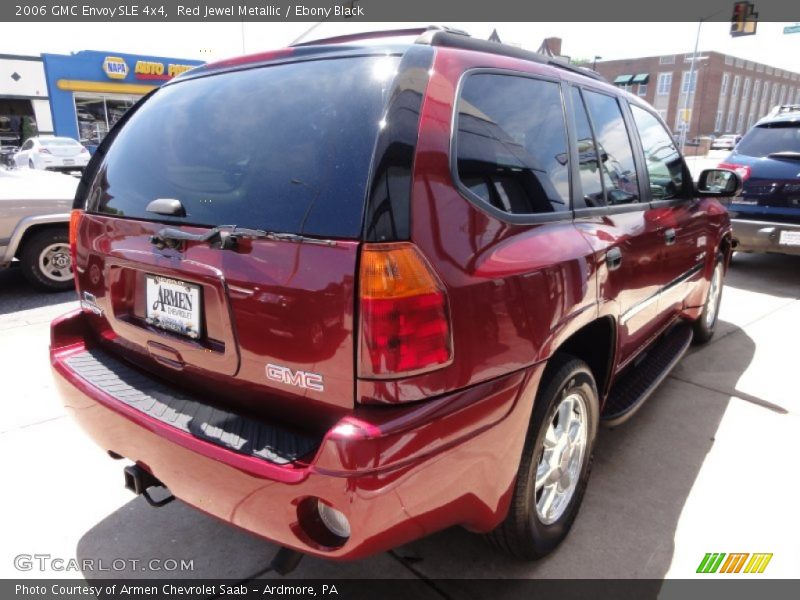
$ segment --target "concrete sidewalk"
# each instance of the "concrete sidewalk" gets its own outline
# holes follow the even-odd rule
[[[593,475],[581,511],[567,540],[553,555],[535,563],[519,563],[499,554],[478,537],[456,527],[359,563],[334,563],[306,557],[292,578],[460,578],[464,577],[541,578],[691,578],[706,552],[770,552],[775,554],[763,577],[800,577],[800,558],[797,459],[800,454],[800,394],[797,382],[800,323],[800,257],[737,255],[725,287],[718,334],[709,345],[692,350],[634,419],[615,430],[600,430]],[[41,296],[29,290],[16,270],[0,273],[0,348],[5,414],[0,423],[0,477],[9,484],[1,506],[0,577],[84,577],[83,572],[18,572],[13,558],[20,554],[46,554],[67,559],[163,558],[192,560],[194,569],[179,576],[242,579],[274,578],[267,567],[276,550],[272,544],[234,529],[177,501],[157,511],[122,488],[121,463],[110,460],[64,414],[51,384],[47,353],[50,319],[76,305],[73,295]],[[455,582],[429,588],[432,597],[459,597],[466,590]],[[128,571],[117,575],[171,577],[177,573]]]

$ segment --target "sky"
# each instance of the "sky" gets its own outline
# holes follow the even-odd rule
[[[66,53],[82,50],[95,50],[205,60],[212,60],[287,46],[315,24],[306,22],[246,23],[204,22],[200,23],[30,23],[0,24],[0,53],[35,55],[45,52]],[[462,29],[479,38],[487,38],[495,28],[502,41],[518,44],[527,49],[536,50],[545,37],[562,37],[562,53],[576,59],[592,60],[595,55],[607,60],[643,56],[693,52],[698,27],[695,23],[462,23],[454,22],[447,25]],[[704,22],[701,28],[699,50],[720,52],[793,71],[800,71],[800,34],[782,34],[785,23],[759,22],[756,36],[730,38],[728,22]],[[356,32],[422,26],[430,23],[385,23],[323,22],[314,27],[305,40]]]

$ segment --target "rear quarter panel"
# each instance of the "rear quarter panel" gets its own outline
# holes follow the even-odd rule
[[[455,360],[450,366],[425,374],[393,381],[358,381],[357,399],[369,402],[391,402],[417,400],[484,381],[545,360],[569,334],[596,317],[597,286],[593,252],[571,221],[526,225],[508,224],[480,210],[460,194],[453,182],[449,165],[450,134],[457,83],[465,68],[496,67],[532,72],[539,66],[504,57],[438,49],[423,108],[412,189],[412,240],[423,251],[446,286],[450,302]]]

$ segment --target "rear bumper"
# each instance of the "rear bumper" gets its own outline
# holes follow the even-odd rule
[[[355,559],[383,551],[450,526],[461,525],[480,532],[493,529],[506,515],[534,397],[543,366],[505,376],[448,396],[400,408],[361,408],[324,433],[317,451],[303,461],[281,464],[237,453],[159,421],[122,403],[72,370],[66,361],[84,352],[93,344],[82,312],[73,312],[52,323],[51,361],[63,402],[80,426],[104,449],[129,458],[153,473],[174,495],[201,510],[241,528],[301,552],[337,559]],[[351,525],[351,537],[342,545],[334,547],[321,543],[307,523],[307,506],[318,497],[346,515]]]
[[[800,245],[793,245],[785,243],[786,239],[784,235],[784,243],[781,242],[781,232],[793,232],[796,236],[800,236],[800,224],[794,224],[735,218],[731,220],[733,227],[733,235],[738,240],[737,251],[750,252],[771,252],[796,255],[800,255]]]

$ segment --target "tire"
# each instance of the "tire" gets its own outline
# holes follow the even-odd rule
[[[541,558],[554,550],[566,537],[577,515],[590,474],[598,423],[599,399],[594,377],[585,362],[567,355],[555,355],[548,366],[538,391],[507,518],[487,536],[493,544],[516,558],[526,560]],[[548,469],[545,460],[545,438],[550,434],[548,444],[556,444],[550,451],[550,457],[564,456],[563,449],[564,437],[557,435],[566,412],[558,412],[567,402],[571,402],[573,419],[582,411],[583,416],[578,418],[580,428],[569,427],[570,432],[575,430],[574,443],[584,434],[583,450],[578,457],[579,443],[572,447],[572,454],[563,459],[556,470]],[[548,480],[558,478],[553,483],[536,486],[536,474],[538,470],[549,471]],[[546,510],[546,493],[552,500],[550,511]],[[558,489],[563,494],[558,502]],[[568,477],[571,469],[574,476]],[[567,467],[566,473],[560,469]]]
[[[28,165],[30,169],[35,169],[35,165],[33,160],[29,158]]]
[[[693,343],[699,345],[707,343],[713,336],[718,318],[718,314],[724,285],[724,258],[721,254],[717,254],[715,261],[712,277],[700,317],[692,324],[693,332]],[[716,288],[714,287],[716,279]]]
[[[25,242],[20,255],[20,260],[23,274],[30,284],[41,291],[55,292],[68,290],[74,287],[68,241],[68,232],[66,228],[52,228],[35,233]]]

